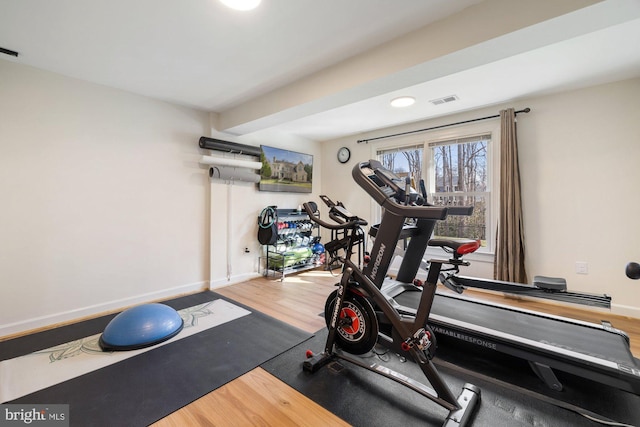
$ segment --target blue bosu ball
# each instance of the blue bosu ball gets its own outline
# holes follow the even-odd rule
[[[109,322],[101,336],[99,342],[100,347],[105,351],[138,349],[154,345],[169,339],[178,334],[183,329],[183,320],[175,309],[163,304],[152,303],[133,307],[122,312]]]

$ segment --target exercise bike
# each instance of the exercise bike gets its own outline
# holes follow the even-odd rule
[[[420,197],[413,193],[409,194],[394,184],[390,176],[391,172],[381,167],[366,170],[371,182],[372,195],[385,211],[379,230],[393,239],[393,244],[378,238],[370,255],[372,260],[362,269],[351,260],[354,246],[361,235],[361,228],[368,223],[340,205],[331,206],[329,215],[335,222],[330,223],[320,219],[315,202],[304,203],[304,209],[312,220],[327,229],[344,231],[347,240],[341,279],[336,290],[330,294],[325,305],[325,317],[328,328],[328,335],[323,352],[315,355],[311,354],[303,364],[304,371],[314,372],[334,359],[340,359],[390,379],[422,395],[449,411],[443,425],[451,427],[467,425],[480,398],[480,389],[472,384],[465,384],[457,398],[441,377],[432,361],[436,349],[434,333],[427,324],[431,310],[440,270],[449,261],[431,260],[427,279],[423,287],[418,307],[414,315],[401,314],[391,300],[380,290],[392,258],[395,245],[408,218],[413,218],[417,224],[446,219],[447,207],[420,206]],[[376,363],[370,364],[357,357],[370,351],[377,343],[380,333],[380,324],[388,325],[390,330],[388,339],[395,341],[418,364],[430,385],[425,385]]]
[[[561,371],[640,395],[640,361],[631,354],[629,336],[606,321],[597,324],[467,297],[458,294],[459,287],[449,286],[457,293],[437,292],[432,298],[433,304],[428,317],[429,327],[450,344],[471,344],[489,352],[501,353],[526,361],[536,375],[553,391],[562,391],[564,386],[554,371]],[[400,316],[416,317],[420,310],[423,289],[413,284],[427,246],[436,246],[447,250],[454,255],[446,261],[431,262],[427,275],[427,282],[435,283],[437,279],[433,267],[438,271],[444,286],[451,285],[446,279],[466,262],[462,257],[478,248],[477,242],[430,238],[437,219],[420,218],[410,227],[390,223],[386,211],[376,232],[371,258],[377,262],[370,262],[364,269],[364,275],[371,279]],[[401,209],[425,209],[425,207],[400,205],[399,200],[418,205],[426,203],[402,179],[386,169],[376,159],[354,165],[352,175],[357,184],[384,208],[388,198],[394,198]],[[390,260],[386,257],[396,246],[399,238],[405,235],[411,237],[396,278],[372,276],[372,270],[379,269],[387,273]],[[405,357],[412,357],[403,351],[402,343],[391,330],[391,339],[380,333],[380,342]],[[640,276],[640,266],[632,262],[628,267],[628,277]],[[381,332],[386,327],[385,316],[380,315]],[[386,252],[378,267],[377,259],[382,249]],[[454,208],[449,208],[447,214],[451,215]],[[380,311],[374,303],[374,310]]]

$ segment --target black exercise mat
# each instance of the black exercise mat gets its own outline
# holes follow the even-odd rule
[[[212,292],[204,292],[165,302],[178,310],[216,299],[224,299],[249,310],[251,314],[146,352],[112,365],[6,403],[47,404],[69,404],[71,426],[145,426],[162,418],[245,373],[307,339],[312,335]],[[16,356],[100,332],[113,316],[103,318],[0,343],[0,360]],[[17,347],[23,352],[17,355]],[[56,339],[58,335],[65,338]]]
[[[448,412],[420,395],[392,381],[343,361],[332,362],[313,374],[302,371],[306,349],[321,352],[326,339],[326,330],[321,330],[310,340],[263,364],[263,368],[325,408],[355,426],[441,426]],[[471,383],[481,388],[481,399],[475,413],[472,426],[593,426],[597,425],[581,415],[548,402],[546,397],[536,396],[538,390],[546,392],[542,387],[535,387],[533,393],[500,385],[494,378],[492,370],[505,371],[504,360],[498,360],[493,368],[488,360],[475,368],[482,376],[473,375],[437,357],[436,363],[441,374],[454,393],[458,395],[464,383]],[[640,397],[632,394],[576,378],[562,378],[577,383],[565,384],[566,392],[550,394],[553,399],[564,393],[564,400],[570,404],[589,404],[586,409],[614,420],[632,425],[640,425]],[[409,361],[403,362],[394,354],[390,352],[381,356],[369,355],[365,360],[381,364],[426,384],[426,379],[417,365]],[[524,384],[534,383],[527,371],[515,371],[510,372],[517,383],[524,377]],[[512,369],[530,369],[516,365]]]

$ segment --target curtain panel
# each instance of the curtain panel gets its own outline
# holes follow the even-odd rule
[[[521,199],[520,178],[518,156],[515,112],[513,108],[500,111],[501,126],[500,149],[500,210],[499,214],[494,267],[494,279],[522,283],[528,283],[527,275],[525,269],[525,252],[523,218]]]

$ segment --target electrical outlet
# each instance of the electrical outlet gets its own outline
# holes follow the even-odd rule
[[[584,275],[588,274],[588,263],[586,262],[576,262],[575,265],[576,273],[579,274],[584,274]]]

